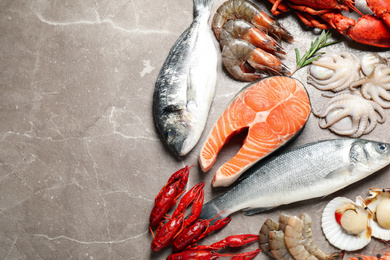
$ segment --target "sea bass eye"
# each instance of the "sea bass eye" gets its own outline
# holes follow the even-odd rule
[[[389,148],[387,144],[380,143],[382,144],[378,144],[377,147],[377,151],[381,153],[382,153],[388,150],[388,148]]]

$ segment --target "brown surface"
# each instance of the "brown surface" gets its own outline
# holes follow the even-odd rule
[[[199,143],[187,157],[178,160],[165,148],[156,131],[152,116],[152,95],[156,78],[171,46],[191,22],[193,10],[192,1],[106,1],[10,1],[1,1],[0,46],[1,61],[0,132],[0,259],[165,259],[171,249],[152,254],[150,247],[152,237],[148,229],[148,217],[155,197],[162,185],[173,172],[185,165],[196,163],[199,150],[212,126],[236,92],[245,85],[230,78],[222,67],[219,55],[217,89],[205,131]],[[264,214],[248,217],[240,213],[234,215],[232,221],[226,228],[206,239],[203,243],[212,243],[229,235],[245,233],[257,233],[267,217],[277,219],[280,212],[296,215],[306,211],[312,217],[315,241],[320,248],[329,253],[336,250],[325,240],[320,227],[320,216],[325,205],[335,196],[344,196],[353,199],[358,195],[366,196],[369,187],[389,187],[390,168],[328,197],[278,208]],[[288,14],[279,19],[295,36],[296,42],[292,44],[283,43],[289,53],[285,61],[290,68],[294,68],[295,57],[294,48],[305,49],[315,37],[316,30],[304,30],[294,15]],[[201,181],[206,181],[206,202],[224,189],[212,190],[210,184],[214,171],[235,153],[240,141],[236,139],[220,154],[214,167],[206,174],[201,173],[198,166],[191,169],[189,187]],[[311,115],[304,131],[291,145],[295,146],[322,139],[337,138],[337,136],[318,127],[318,119]],[[314,109],[320,109],[325,99],[318,90],[306,85],[306,68],[293,75],[307,86]],[[390,142],[388,120],[364,138]],[[337,52],[347,50],[362,56],[365,50],[362,46],[348,41],[326,49]],[[385,245],[375,240],[363,250],[356,253],[371,254]],[[215,0],[212,14],[223,0]],[[267,259],[262,252],[256,259]],[[381,52],[385,57],[389,52]]]

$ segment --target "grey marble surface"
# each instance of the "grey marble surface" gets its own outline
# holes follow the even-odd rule
[[[193,8],[192,1],[132,0],[38,1],[4,0],[0,2],[0,80],[0,259],[164,259],[172,252],[168,248],[154,254],[150,248],[152,237],[148,227],[148,220],[155,196],[171,174],[186,165],[196,164],[200,147],[214,123],[236,92],[246,84],[231,79],[224,70],[219,55],[217,88],[205,131],[198,145],[185,158],[177,159],[166,149],[155,128],[152,113],[152,97],[155,80],[171,46],[192,21]],[[320,217],[323,209],[334,196],[344,196],[354,200],[357,195],[366,196],[369,187],[389,187],[390,168],[387,168],[371,177],[327,197],[274,209],[266,213],[248,217],[240,213],[234,214],[232,222],[223,230],[205,239],[203,243],[210,244],[232,234],[257,233],[265,219],[269,217],[276,219],[282,211],[295,216],[305,211],[312,216],[315,241],[320,248],[329,253],[337,250],[326,241],[320,226]],[[294,47],[304,51],[318,31],[305,28],[291,13],[279,18],[297,40],[291,44],[283,43],[288,52],[285,63],[293,69],[295,60]],[[188,188],[201,181],[206,181],[205,201],[217,196],[224,189],[211,189],[210,184],[214,171],[237,151],[240,141],[234,138],[227,148],[223,150],[211,172],[203,174],[197,166],[191,169]],[[322,139],[337,138],[337,136],[318,127],[318,119],[311,115],[304,131],[288,148]],[[380,51],[385,56],[390,54],[386,51],[363,47],[350,41],[345,41],[328,49],[335,52],[348,51],[361,55],[368,51]],[[320,109],[325,99],[319,91],[306,84],[306,68],[295,74],[308,88],[313,108]],[[388,120],[364,138],[390,142]],[[366,248],[355,253],[374,254],[386,245],[374,239]],[[267,12],[271,6],[263,2],[258,4]],[[212,14],[223,1],[215,0]],[[261,252],[255,259],[268,259]],[[247,250],[256,248],[258,244],[252,244]]]

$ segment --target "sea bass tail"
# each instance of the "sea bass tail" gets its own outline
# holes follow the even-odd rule
[[[232,213],[232,212],[225,210],[221,209],[221,207],[218,207],[216,203],[215,202],[216,199],[214,199],[203,205],[201,213],[199,217],[199,219],[207,219],[207,220],[215,218],[214,221],[216,221],[226,217]]]
[[[219,198],[216,198],[203,205],[201,213],[199,217],[199,219],[211,219],[215,218],[214,222],[223,218],[224,218],[233,213],[233,211],[226,209],[225,210],[223,206],[218,206],[219,200]],[[258,207],[260,208],[244,209],[245,215],[249,216],[256,214],[272,209],[272,207]]]
[[[194,10],[194,17],[196,17],[201,13],[205,11],[204,9],[206,9],[210,14],[214,0],[193,0]]]

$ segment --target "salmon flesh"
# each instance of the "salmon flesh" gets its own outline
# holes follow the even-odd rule
[[[212,128],[200,152],[199,161],[201,167],[204,172],[208,172],[215,162],[219,152],[224,145],[233,135],[243,130],[248,129],[248,133],[242,146],[236,155],[218,169],[215,174],[212,184],[213,187],[224,186],[229,186],[238,179],[240,175],[261,159],[273,152],[299,134],[307,121],[311,111],[311,107],[308,94],[303,84],[294,78],[282,76],[269,77],[248,85],[234,98]]]

